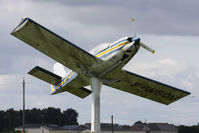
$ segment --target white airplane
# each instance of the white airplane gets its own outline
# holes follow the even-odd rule
[[[96,77],[101,80],[103,84],[116,89],[123,91],[145,98],[167,105],[186,96],[190,94],[190,92],[184,91],[168,85],[152,80],[128,71],[122,69],[138,51],[142,47],[151,52],[154,53],[155,51],[141,42],[139,37],[125,37],[118,40],[114,42],[102,44],[90,51],[90,53],[82,49],[65,39],[56,34],[29,18],[23,18],[20,23],[11,33],[14,36],[48,56],[60,63],[54,64],[54,73],[37,66],[28,73],[42,80],[52,84],[51,93],[54,94],[60,93],[66,91],[75,95],[79,97],[84,98],[88,96],[92,91],[84,87],[90,85],[90,77]],[[69,68],[72,70],[66,76],[63,65]]]

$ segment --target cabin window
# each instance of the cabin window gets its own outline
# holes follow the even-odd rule
[[[111,43],[104,43],[102,44],[101,44],[98,46],[94,48],[89,52],[94,55],[95,55],[108,48],[109,48],[110,44]]]

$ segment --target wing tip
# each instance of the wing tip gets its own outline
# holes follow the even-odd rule
[[[27,22],[30,21],[31,21],[31,19],[27,17],[23,17],[19,22],[19,23],[10,34],[14,36],[14,33],[18,31],[24,27],[24,24],[25,26]]]

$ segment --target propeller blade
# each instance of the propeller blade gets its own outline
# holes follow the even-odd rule
[[[145,43],[140,42],[140,46],[141,46],[145,49],[149,51],[154,54],[155,52],[155,50],[144,44]]]

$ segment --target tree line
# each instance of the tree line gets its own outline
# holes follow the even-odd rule
[[[178,126],[178,132],[181,133],[199,133],[199,123],[198,125],[188,126],[182,125]]]
[[[25,112],[25,124],[56,124],[61,126],[64,125],[77,125],[78,123],[78,112],[75,110],[71,108],[66,110],[60,111],[62,110],[58,108],[48,107],[50,108],[39,109],[35,108],[31,109],[26,109]],[[5,111],[1,110],[0,111],[0,133],[14,130],[14,128],[21,126],[22,126],[23,118],[23,111],[21,110],[15,110],[12,108]]]
[[[61,109],[52,107],[48,107],[50,108],[39,109],[35,108],[31,109],[26,109],[25,112],[25,124],[55,124],[60,126],[67,125],[78,125],[78,112],[75,110],[71,108],[66,110],[61,111]],[[14,133],[14,128],[21,126],[22,126],[23,111],[21,110],[15,110],[12,108],[5,111],[1,110],[0,111],[0,133]],[[179,133],[199,133],[199,123],[198,125],[188,126],[183,125],[177,126],[178,130]],[[143,122],[139,121],[138,121],[133,124],[143,124]]]

